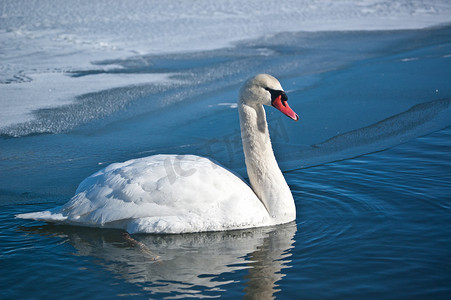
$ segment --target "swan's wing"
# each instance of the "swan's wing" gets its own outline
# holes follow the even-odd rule
[[[22,217],[56,222],[75,223],[79,225],[123,228],[131,232],[187,232],[217,230],[261,226],[268,222],[268,215],[264,207],[249,187],[238,177],[222,167],[205,158],[189,155],[178,156],[172,155],[157,155],[111,165],[85,179],[78,188],[75,196],[63,206],[50,211],[31,214],[19,215]]]

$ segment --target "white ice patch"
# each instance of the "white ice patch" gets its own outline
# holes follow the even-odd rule
[[[43,73],[30,75],[31,80],[20,84],[6,84],[1,86],[2,90],[0,100],[0,128],[17,123],[26,122],[32,117],[31,112],[39,109],[57,107],[71,103],[77,95],[125,86],[159,82],[169,81],[167,74],[98,74],[94,76],[71,77],[63,73]]]
[[[64,76],[62,73],[75,70],[100,69],[91,62],[148,54],[217,49],[238,41],[273,35],[279,32],[292,31],[403,29],[421,28],[451,21],[451,2],[446,0],[435,1],[431,3],[420,0],[399,0],[333,1],[297,1],[250,0],[214,1],[207,0],[193,1],[154,1],[138,0],[134,1],[102,0],[83,3],[73,0],[66,1],[44,0],[34,2],[18,0],[14,1],[3,1],[0,7],[0,83],[1,127],[30,120],[32,110],[57,106],[71,102],[75,96],[119,85],[118,78],[96,75],[97,79],[89,78],[83,79]],[[125,79],[120,85],[142,83],[148,75],[136,75]],[[117,83],[109,84],[110,79]],[[107,69],[113,66],[103,66]]]

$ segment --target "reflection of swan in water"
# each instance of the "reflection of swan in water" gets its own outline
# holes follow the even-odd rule
[[[142,235],[124,236],[124,232],[119,230],[89,229],[50,225],[35,227],[22,227],[21,230],[33,233],[63,237],[77,250],[76,255],[94,257],[97,262],[110,271],[118,274],[127,281],[139,285],[151,297],[161,296],[186,297],[192,296],[201,297],[204,293],[210,297],[214,294],[220,296],[224,290],[222,286],[240,281],[246,284],[245,291],[246,297],[258,299],[272,298],[277,286],[277,282],[284,277],[282,270],[290,263],[290,254],[297,225],[294,222],[274,227],[265,227],[235,231],[198,233],[178,235]]]

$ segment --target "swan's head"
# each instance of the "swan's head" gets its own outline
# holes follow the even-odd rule
[[[266,74],[260,74],[248,80],[243,86],[240,92],[240,101],[246,104],[253,105],[265,105],[274,107],[292,119],[298,122],[299,118],[298,115],[290,108],[287,102],[287,97],[279,81],[273,76]]]

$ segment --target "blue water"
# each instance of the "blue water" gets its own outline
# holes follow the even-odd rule
[[[2,130],[0,141],[0,261],[0,298],[110,298],[124,296],[131,298],[221,297],[334,299],[389,298],[423,298],[446,299],[451,297],[451,104],[451,27],[441,27],[412,31],[288,33],[261,40],[243,42],[227,49],[192,53],[135,57],[114,61],[124,68],[107,72],[161,72],[174,74],[175,83],[133,86],[80,96],[73,105],[37,111],[35,120]],[[297,124],[268,107],[268,117],[275,151],[297,205],[297,222],[275,227],[228,232],[175,235],[125,235],[122,231],[51,225],[13,218],[15,214],[47,209],[66,202],[83,178],[110,163],[158,153],[192,153],[211,157],[234,170],[244,174],[236,108],[232,107],[239,87],[244,79],[262,71],[277,76],[288,93],[290,105],[302,118]],[[95,76],[101,72],[95,68],[91,71],[74,72],[69,76]]]

